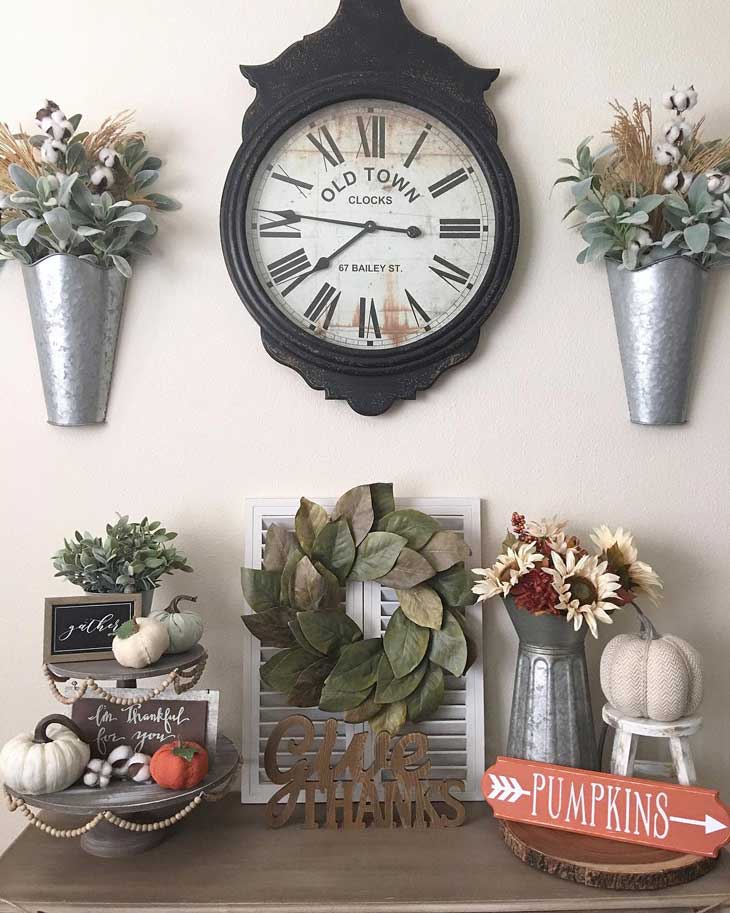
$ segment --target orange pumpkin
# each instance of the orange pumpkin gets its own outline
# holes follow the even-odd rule
[[[159,748],[152,757],[150,765],[150,772],[153,779],[158,785],[164,788],[174,790],[181,790],[193,788],[203,781],[208,772],[209,764],[207,750],[197,743],[178,739]]]

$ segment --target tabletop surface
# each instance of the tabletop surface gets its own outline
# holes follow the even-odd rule
[[[469,803],[466,824],[461,828],[419,831],[374,829],[359,831],[305,830],[295,822],[275,831],[265,826],[262,806],[241,806],[235,794],[219,803],[203,805],[158,847],[143,855],[123,860],[98,859],[82,852],[76,841],[53,839],[29,827],[0,859],[0,897],[32,913],[130,913],[137,910],[147,913],[232,913],[236,911],[283,913],[487,913],[494,911],[543,911],[662,910],[730,910],[730,855],[724,851],[714,871],[690,884],[666,890],[636,893],[598,890],[570,883],[536,871],[515,859],[505,845],[485,804]]]

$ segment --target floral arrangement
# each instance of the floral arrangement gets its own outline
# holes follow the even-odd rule
[[[64,540],[64,547],[52,557],[56,577],[64,577],[88,593],[135,593],[154,589],[160,585],[159,580],[164,574],[171,574],[175,571],[192,572],[185,557],[170,543],[179,534],[164,529],[158,521],[151,522],[145,517],[141,522],[130,522],[128,516],[120,516],[114,525],[107,524],[104,538],[77,531],[70,540]]]
[[[37,113],[35,122],[39,132],[31,136],[21,130],[14,134],[6,124],[0,124],[0,260],[16,259],[29,265],[50,254],[59,252],[74,255],[105,268],[114,267],[127,278],[131,275],[130,257],[148,253],[147,242],[158,232],[154,211],[178,209],[180,205],[170,197],[148,190],[159,178],[162,161],[146,150],[144,134],[130,130],[132,115],[128,112],[106,119],[96,132],[78,131],[82,115],[67,117],[55,102],[48,100]]]
[[[252,613],[242,617],[245,625],[262,646],[280,648],[259,669],[265,686],[284,695],[292,707],[316,707],[326,712],[344,712],[346,722],[368,723],[372,731],[396,734],[407,723],[429,719],[444,700],[444,674],[462,676],[475,654],[465,631],[464,607],[474,603],[472,574],[463,565],[470,551],[460,534],[442,529],[435,519],[414,509],[396,509],[390,482],[355,487],[340,497],[331,515],[320,505],[302,497],[292,532],[274,523],[267,529],[262,568],[242,570],[243,593]],[[359,626],[345,612],[342,588],[349,581],[374,581],[393,589],[399,604],[382,637],[364,638]]]
[[[576,257],[580,264],[604,258],[620,261],[623,268],[633,270],[672,256],[686,256],[705,267],[730,266],[730,138],[706,140],[703,133],[704,118],[693,124],[685,116],[697,103],[697,93],[693,86],[663,95],[663,106],[672,113],[658,132],[654,130],[651,106],[635,99],[630,111],[616,101],[611,105],[615,119],[607,132],[612,142],[594,155],[590,152],[590,136],[577,147],[575,159],[559,159],[573,171],[555,183],[570,182],[574,201],[564,218],[576,212],[583,218],[574,225],[587,245]]]
[[[592,553],[583,547],[576,536],[566,534],[566,522],[555,518],[538,522],[526,521],[523,514],[513,513],[512,528],[503,543],[503,552],[491,568],[473,570],[474,575],[484,577],[472,587],[480,602],[495,596],[511,597],[516,607],[536,615],[563,615],[578,631],[585,621],[594,637],[597,637],[597,621],[612,624],[611,612],[630,603],[637,607],[634,600],[643,594],[656,604],[663,584],[649,565],[639,560],[633,534],[619,527],[614,533],[605,525],[595,528],[590,536],[595,548]]]

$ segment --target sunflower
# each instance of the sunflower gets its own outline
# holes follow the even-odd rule
[[[607,611],[616,610],[615,593],[621,586],[618,575],[608,572],[608,563],[595,556],[586,555],[578,556],[576,549],[568,549],[564,558],[556,552],[552,552],[551,557],[554,568],[544,567],[543,571],[553,577],[553,587],[557,594],[557,603],[556,608],[567,613],[567,620],[572,622],[576,631],[580,629],[585,620],[594,637],[597,637],[597,620],[611,625],[612,620]]]
[[[535,538],[542,539],[556,539],[563,533],[568,521],[560,520],[556,515],[551,518],[543,518],[539,522],[533,521],[527,521],[526,529],[529,534]]]
[[[663,586],[661,579],[647,563],[638,560],[638,552],[631,532],[620,527],[613,533],[605,524],[593,530],[591,538],[599,550],[601,559],[607,562],[610,571],[618,576],[621,584],[621,597],[624,602],[631,602],[637,595],[644,594],[655,604],[659,602],[661,590]]]
[[[522,577],[531,572],[535,566],[544,560],[542,555],[536,551],[536,542],[522,543],[515,547],[508,547],[505,553],[499,556],[493,567],[486,569],[478,568],[473,570],[474,574],[483,576],[485,579],[476,583],[472,588],[472,592],[479,595],[478,602],[499,595],[506,596]]]

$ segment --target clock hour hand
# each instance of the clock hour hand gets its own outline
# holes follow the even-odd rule
[[[314,221],[351,227],[362,228],[374,224],[375,228],[371,230],[392,232],[405,234],[412,238],[420,237],[422,231],[416,226],[411,226],[404,228],[389,226],[385,226],[370,222],[363,223],[323,217],[317,217],[299,214],[291,210],[279,211],[262,209],[258,209],[259,212],[268,212],[279,216],[289,224],[293,224],[302,220]]]
[[[320,258],[309,271],[296,278],[287,288],[282,291],[282,295],[286,296],[304,280],[314,273],[318,272],[327,268],[331,265],[331,261],[357,241],[363,236],[376,230],[372,221],[364,224],[362,230],[349,239],[343,244],[328,256]]]

